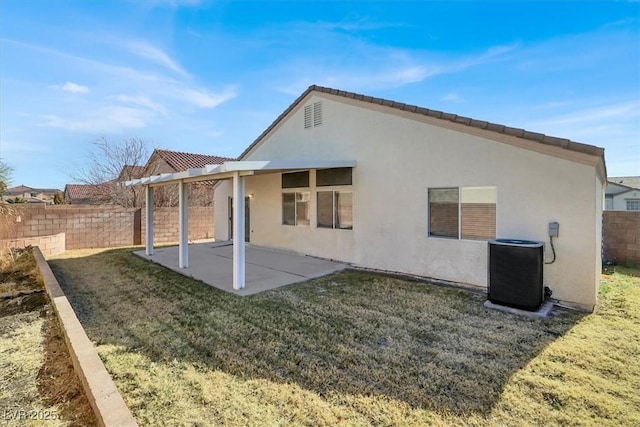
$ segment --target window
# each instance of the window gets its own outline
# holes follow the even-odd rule
[[[322,113],[322,103],[323,102],[319,101],[312,104],[304,106],[304,128],[309,129],[322,125],[323,120]]]
[[[497,192],[496,187],[463,187],[461,188],[441,188],[428,190],[428,196],[429,236],[460,239],[485,240],[496,238],[496,210]]]
[[[496,210],[497,192],[495,187],[464,187],[460,189],[461,199],[461,239],[486,240],[494,239],[496,235]]]
[[[318,191],[317,196],[317,226],[320,228],[345,229],[351,230],[353,227],[353,199],[352,192],[348,191]]]
[[[459,192],[458,188],[442,188],[438,189],[429,189],[428,193],[429,201],[429,236],[456,238],[458,237],[458,221],[459,217],[458,212]]]
[[[282,189],[291,188],[302,188],[309,187],[309,171],[301,171],[303,172],[283,173],[282,176]]]
[[[640,211],[640,199],[626,199],[626,210],[631,211]]]
[[[306,226],[310,225],[309,212],[310,191],[287,191],[282,193],[282,225]],[[282,173],[282,189],[306,188],[309,187],[309,171],[300,171],[302,172]]]
[[[348,185],[352,185],[352,168],[335,168],[331,169],[322,169],[316,171],[316,185],[320,187],[321,186],[329,186]]]
[[[282,209],[283,214],[282,223],[283,225],[308,226],[310,222],[309,217],[309,210],[310,192],[291,192],[291,193],[282,193],[283,198]]]

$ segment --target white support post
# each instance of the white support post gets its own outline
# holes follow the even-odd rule
[[[179,268],[185,268],[189,267],[188,252],[188,184],[181,181],[179,184]]]
[[[244,178],[239,172],[235,172],[233,176],[233,242],[233,289],[237,290],[245,288],[245,224],[244,201]]]
[[[154,205],[153,188],[147,185],[145,188],[146,210],[145,209],[146,222],[145,245],[145,254],[149,256],[153,255],[153,241],[154,236],[153,217],[154,217],[153,212]]]

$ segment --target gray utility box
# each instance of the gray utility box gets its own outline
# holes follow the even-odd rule
[[[488,298],[492,303],[533,311],[538,310],[544,299],[543,273],[544,261],[544,246],[543,242],[515,239],[495,239],[488,242],[489,255],[488,266]]]

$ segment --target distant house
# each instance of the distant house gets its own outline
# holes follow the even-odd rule
[[[221,164],[227,161],[232,161],[235,159],[219,156],[182,152],[160,149],[155,149],[144,167],[143,174],[137,177],[179,172],[190,169],[201,168],[207,165],[214,165]],[[189,201],[189,205],[194,206],[212,206],[214,193],[213,188],[215,181],[204,181],[191,184]],[[177,188],[160,188],[155,194],[155,201],[158,206],[177,206],[178,200]]]
[[[47,203],[52,204],[55,193],[59,191],[58,189],[52,189],[34,188],[23,185],[8,188],[6,192],[2,197],[2,200],[5,200],[19,198],[25,200],[26,203]]]
[[[117,179],[118,182],[124,181],[132,179],[136,179],[144,176],[145,166],[135,165],[125,165],[122,169]]]
[[[224,157],[159,149],[155,149],[147,161],[145,165],[125,165],[116,179],[101,184],[66,184],[64,193],[67,203],[74,204],[120,204],[124,206],[140,206],[143,198],[140,193],[140,188],[126,188],[119,185],[119,183],[139,178],[146,175],[154,175],[166,173],[172,173],[193,168],[200,168],[209,164],[220,164],[234,159]],[[191,191],[190,206],[209,206],[213,204],[213,182],[202,182],[193,184]],[[177,205],[177,190],[169,188],[164,188],[156,193],[156,206],[172,206]]]
[[[608,185],[605,192],[605,210],[640,211],[640,176],[630,176],[626,177],[610,177],[608,180]]]
[[[65,187],[64,194],[66,202],[70,204],[108,204],[112,203],[112,190],[114,183],[110,181],[102,184],[66,184]]]
[[[191,168],[201,168],[206,165],[221,164],[225,162],[235,160],[231,158],[209,155],[190,153],[159,149],[155,149],[146,164],[143,173],[139,177],[143,176],[166,173],[172,173],[187,170]]]

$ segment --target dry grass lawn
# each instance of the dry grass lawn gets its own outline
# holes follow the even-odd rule
[[[129,249],[69,252],[50,262],[79,317],[140,425],[501,425],[640,425],[640,279],[638,270],[623,269],[603,279],[597,311],[589,315],[559,310],[550,319],[530,320],[486,310],[482,305],[485,295],[357,272],[346,272],[249,297],[230,295],[135,257]]]

